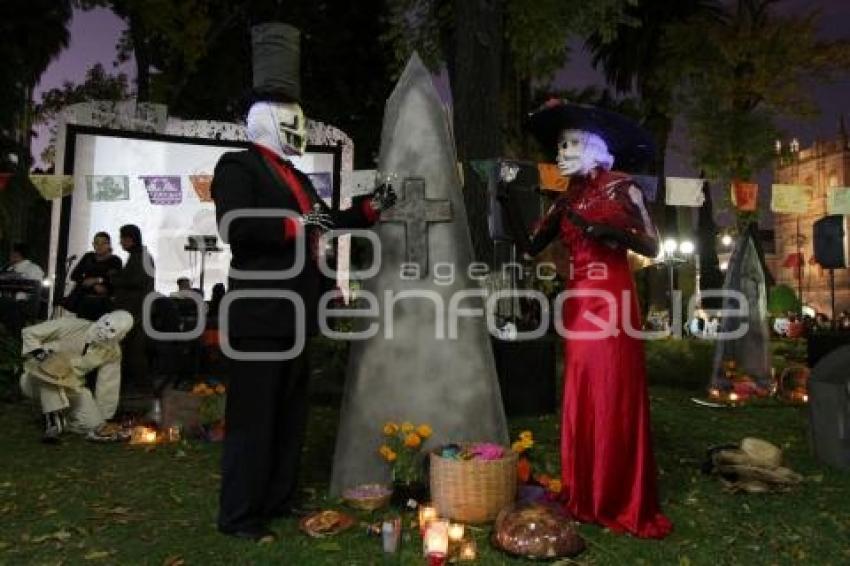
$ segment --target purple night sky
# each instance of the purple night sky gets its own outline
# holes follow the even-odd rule
[[[88,68],[99,62],[111,71],[115,54],[115,46],[124,23],[107,9],[97,9],[87,12],[75,12],[70,29],[70,44],[48,68],[35,91],[35,101],[39,100],[43,91],[60,86],[66,80],[77,82],[82,80]],[[798,137],[804,147],[814,139],[833,137],[837,132],[839,115],[850,112],[850,75],[832,84],[813,86],[815,100],[821,111],[820,117],[807,121],[784,120],[782,126],[790,137]],[[785,0],[780,6],[784,13],[797,13],[812,6],[819,6],[821,11],[821,38],[834,39],[848,35],[846,22],[850,21],[850,3],[846,0]],[[571,62],[556,78],[557,85],[577,87],[605,84],[601,74],[591,67],[588,56],[578,43],[573,50]],[[694,173],[688,165],[686,135],[683,123],[677,123],[672,143],[668,175],[688,175]],[[33,144],[33,153],[37,158],[46,142],[46,132],[42,128]],[[134,79],[134,65],[126,62],[118,68]]]

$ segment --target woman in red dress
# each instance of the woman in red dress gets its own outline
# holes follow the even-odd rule
[[[558,101],[547,105],[531,117],[530,128],[542,143],[556,148],[559,171],[570,178],[569,189],[557,199],[534,234],[526,254],[535,256],[557,236],[570,249],[571,265],[560,333],[565,337],[565,373],[561,437],[562,479],[564,500],[570,514],[579,521],[599,524],[617,532],[627,532],[639,537],[664,538],[673,527],[659,508],[653,452],[643,344],[635,332],[640,329],[637,299],[627,257],[627,249],[653,258],[658,251],[657,234],[644,205],[641,191],[626,175],[609,171],[615,159],[629,168],[652,153],[652,144],[638,127],[618,115],[593,108]]]

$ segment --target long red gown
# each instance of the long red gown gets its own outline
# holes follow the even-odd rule
[[[584,296],[569,296],[563,306],[563,321],[567,336],[565,340],[565,375],[561,437],[562,481],[564,502],[570,514],[579,521],[599,524],[617,532],[627,532],[639,537],[663,538],[672,530],[672,523],[662,514],[658,501],[646,377],[644,348],[641,340],[624,333],[624,326],[640,329],[637,298],[625,248],[607,245],[584,234],[561,212],[562,207],[555,205],[543,224],[557,223],[558,234],[571,253],[571,274],[567,288]],[[636,209],[628,207],[629,178],[617,173],[600,171],[596,178],[573,179],[562,203],[587,220],[622,227],[641,222]],[[594,336],[575,335],[582,332],[598,334]],[[624,291],[630,297],[623,301]]]

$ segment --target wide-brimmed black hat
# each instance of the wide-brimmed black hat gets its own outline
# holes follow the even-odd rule
[[[642,172],[655,158],[655,145],[650,135],[634,121],[615,112],[588,105],[571,103],[557,98],[547,102],[529,115],[526,126],[547,153],[556,154],[559,136],[563,130],[574,129],[594,133],[604,140],[615,160],[614,168],[621,171],[632,172]]]
[[[279,22],[268,22],[253,26],[251,30],[253,71],[252,101],[293,102],[301,102],[300,59],[300,31],[293,26]]]

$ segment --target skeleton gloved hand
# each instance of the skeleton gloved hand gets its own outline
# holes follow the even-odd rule
[[[371,204],[374,209],[380,211],[386,210],[394,205],[397,199],[397,195],[391,184],[384,183],[377,187],[371,196]]]
[[[334,224],[330,215],[324,211],[318,203],[314,205],[313,210],[302,215],[299,220],[304,227],[315,227],[326,231],[334,229]]]

